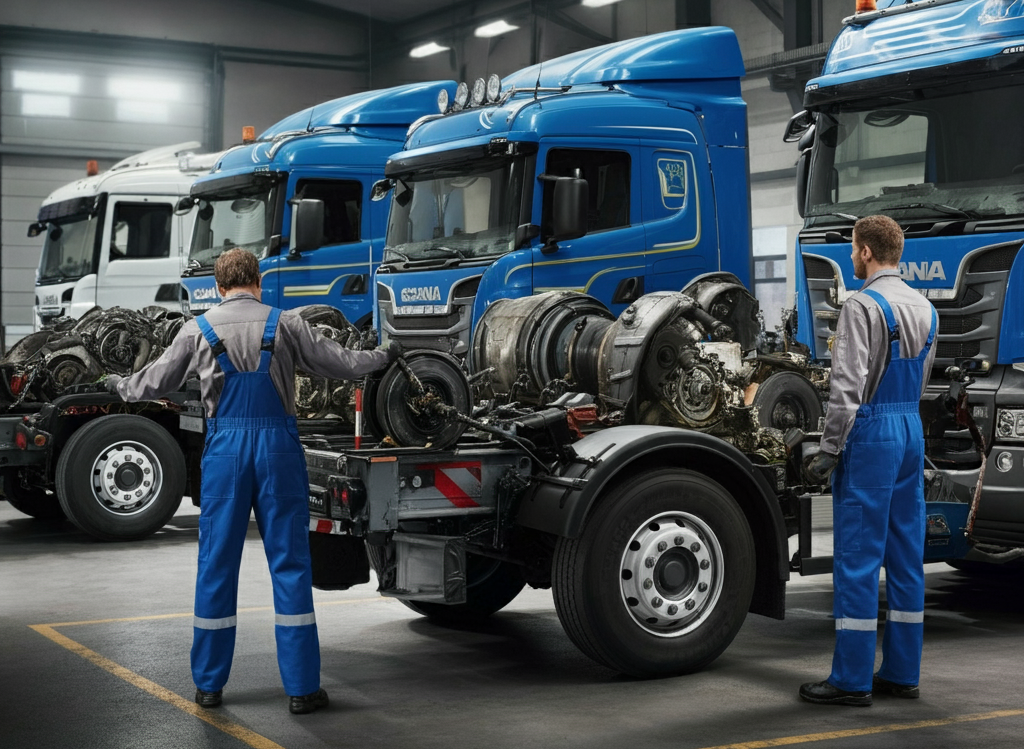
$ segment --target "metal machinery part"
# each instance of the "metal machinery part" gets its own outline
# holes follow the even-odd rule
[[[127,375],[137,371],[160,355],[175,337],[185,319],[180,313],[169,311],[161,307],[152,306],[139,311],[115,307],[106,310],[96,307],[78,319],[64,317],[56,319],[52,327],[31,334],[17,343],[0,361],[0,404],[10,408],[26,400],[40,402],[52,400],[74,386],[94,382],[103,374]]]
[[[681,426],[721,435],[748,451],[757,451],[766,438],[764,427],[780,430],[798,425],[809,432],[817,428],[823,379],[799,353],[761,353],[756,349],[764,336],[756,299],[731,274],[715,273],[699,277],[682,292],[654,292],[639,298],[616,319],[596,299],[574,292],[554,292],[494,303],[483,315],[475,331],[471,352],[474,372],[488,375],[491,391],[498,401],[545,404],[568,392],[584,392],[595,396],[600,416],[610,422]],[[758,385],[774,375],[772,393],[780,383],[797,389],[803,409],[777,407],[778,395],[761,414],[753,401]],[[774,454],[777,440],[766,437]],[[776,416],[786,422],[774,424]]]
[[[153,306],[137,311],[116,307],[105,310],[95,307],[78,320],[68,317],[57,318],[52,327],[32,334],[15,344],[0,361],[0,409],[10,409],[24,401],[45,402],[56,398],[75,386],[95,382],[104,374],[128,375],[138,371],[157,358],[171,343],[187,319],[181,314]],[[296,409],[301,418],[339,417],[348,424],[354,421],[353,399],[356,384],[349,381],[327,379],[299,371],[296,375]],[[375,347],[377,341],[371,336],[364,336],[336,309],[327,305],[311,305],[299,309],[298,314],[315,330],[349,348],[356,350]]]
[[[489,378],[492,388],[497,392],[510,394],[510,399],[537,404],[548,386],[569,376],[572,355],[591,359],[593,347],[614,319],[610,311],[597,299],[578,292],[557,291],[524,298],[499,300],[493,303],[479,321],[475,330],[471,350],[471,366],[474,373],[490,369]],[[581,340],[574,348],[570,350],[570,340]],[[596,379],[586,383],[596,387]]]

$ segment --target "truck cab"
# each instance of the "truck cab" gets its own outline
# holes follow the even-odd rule
[[[33,324],[36,331],[61,315],[78,318],[95,306],[139,309],[153,305],[180,310],[178,279],[189,246],[195,212],[175,213],[175,204],[188,193],[194,179],[210,168],[217,155],[195,155],[199,142],[189,142],[144,152],[123,160],[104,173],[89,176],[61,188],[47,197],[41,206],[37,222],[29,227],[29,236],[44,235],[44,243],[37,273]]]
[[[467,353],[476,321],[493,301],[562,289],[593,295],[617,314],[647,292],[681,290],[694,276],[713,271],[730,271],[745,285],[751,278],[746,111],[738,82],[745,73],[736,36],[727,28],[704,28],[663,33],[578,52],[528,68],[503,79],[460,86],[454,99],[441,99],[437,114],[411,129],[404,151],[389,158],[384,171],[393,194],[386,243],[374,290],[376,322],[383,338],[398,338],[408,347],[442,350],[460,357]]]
[[[981,458],[967,430],[956,426],[928,433],[928,458],[970,494],[983,460],[990,462],[974,532],[977,539],[995,546],[1024,543],[1024,507],[1019,498],[1024,479],[1024,344],[1019,313],[1024,283],[1024,256],[1019,251],[1024,238],[1024,143],[1010,128],[1024,113],[1024,14],[1019,3],[950,1],[902,4],[882,0],[875,11],[850,16],[832,46],[820,76],[806,84],[803,112],[792,120],[787,138],[802,141],[797,184],[804,223],[797,245],[798,337],[819,361],[829,362],[828,339],[834,333],[843,301],[859,289],[850,258],[853,225],[858,217],[880,213],[892,217],[905,229],[905,245],[900,268],[903,279],[932,301],[939,315],[937,354],[928,399],[937,400],[949,384],[943,372],[966,359],[976,379],[970,390],[974,416],[991,451]]]
[[[388,204],[370,200],[371,186],[382,178],[386,158],[400,149],[410,123],[433,109],[440,91],[454,91],[454,82],[437,81],[346,96],[303,110],[274,125],[254,141],[228,151],[208,175],[195,183],[191,195],[198,208],[197,226],[182,282],[184,301],[195,315],[219,302],[213,275],[214,260],[226,249],[242,246],[260,258],[264,302],[284,309],[313,304],[327,304],[341,311],[349,321],[363,328],[371,319],[370,273],[381,258]],[[300,243],[293,229],[293,213],[301,208],[313,218],[308,235]]]

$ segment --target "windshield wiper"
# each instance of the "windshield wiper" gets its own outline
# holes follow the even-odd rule
[[[440,253],[448,257],[456,257],[462,260],[466,260],[467,256],[461,251],[457,249],[440,246],[435,247],[429,247],[424,249],[423,252],[433,252]]]
[[[967,211],[943,204],[928,202],[917,202],[892,206],[885,206],[886,210],[900,210],[923,209],[933,210],[943,214],[960,218],[971,219],[976,219],[981,217],[975,211]]]
[[[813,217],[834,216],[850,221],[855,222],[861,217],[851,214],[839,212],[827,212],[829,213],[815,214],[814,213]]]

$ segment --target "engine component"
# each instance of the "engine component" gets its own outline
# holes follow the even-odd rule
[[[513,399],[534,403],[540,402],[542,393],[552,381],[565,380],[571,369],[570,339],[581,339],[574,349],[587,360],[594,358],[594,347],[615,316],[597,299],[577,292],[559,291],[523,298],[498,300],[491,305],[476,326],[471,347],[471,367],[475,373],[491,368],[490,383],[495,392],[509,393]],[[592,384],[596,386],[596,379],[591,377]]]
[[[392,441],[400,446],[428,446],[444,449],[453,446],[467,426],[457,415],[469,413],[471,401],[470,385],[460,362],[450,355],[434,351],[412,351],[387,369],[373,390],[373,407],[381,428]]]

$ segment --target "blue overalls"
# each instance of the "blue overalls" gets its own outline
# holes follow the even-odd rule
[[[892,309],[883,296],[871,289],[863,291],[881,306],[889,330],[890,359],[876,393],[867,404],[861,404],[833,478],[834,546],[834,609],[836,640],[830,684],[846,691],[871,691],[875,656],[880,565],[885,564],[888,609],[883,638],[883,657],[878,676],[901,685],[918,685],[923,638],[925,510],[923,488],[924,437],[919,412],[925,361],[937,328],[934,308],[927,342],[916,358],[901,358],[898,329]]]
[[[304,696],[319,690],[320,658],[312,595],[309,543],[308,480],[295,417],[287,414],[269,372],[280,309],[272,309],[263,332],[259,366],[254,372],[238,372],[206,317],[195,318],[226,377],[215,417],[207,420],[207,434],[202,466],[199,559],[195,601],[194,640],[191,655],[193,677],[197,688],[209,692],[221,691],[229,676],[235,642],[238,574],[251,509],[255,514],[273,581],[278,663],[285,691],[289,696]]]

